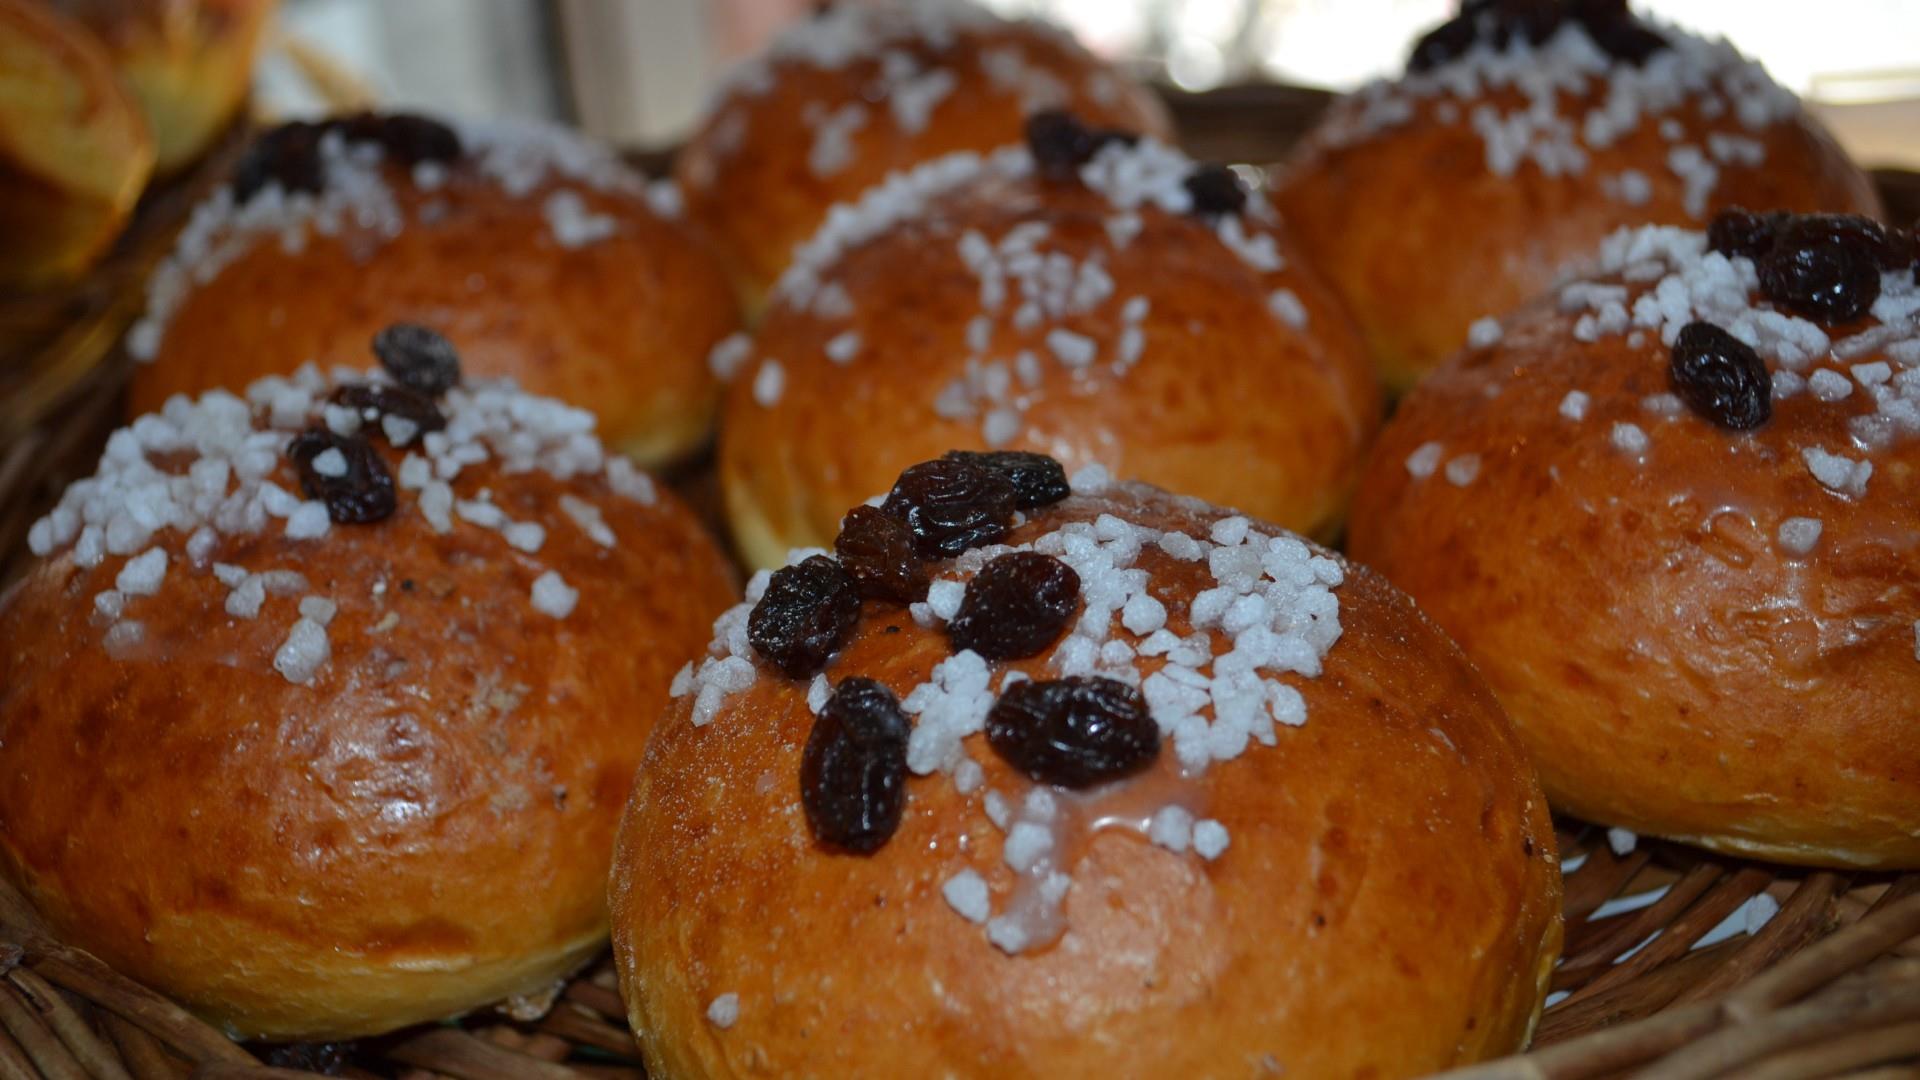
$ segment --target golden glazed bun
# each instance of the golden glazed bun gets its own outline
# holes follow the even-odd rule
[[[1511,310],[1560,279],[1616,228],[1650,222],[1701,227],[1714,210],[1737,205],[1874,213],[1879,204],[1869,181],[1790,94],[1725,42],[1700,39],[1669,25],[1635,21],[1622,1],[1612,14],[1567,21],[1536,46],[1519,29],[1505,30],[1499,6],[1457,19],[1422,41],[1404,78],[1375,85],[1339,102],[1279,174],[1276,198],[1310,257],[1350,304],[1390,390],[1404,391],[1464,342],[1474,320]]]
[[[154,142],[138,107],[121,84],[100,44],[81,27],[34,0],[0,0],[0,287],[37,287],[77,277],[96,261],[120,233],[154,166]]]
[[[742,293],[756,309],[797,248],[825,222],[830,210],[891,175],[957,150],[985,151],[1018,140],[1026,115],[1042,109],[1069,108],[1094,123],[1171,137],[1171,122],[1156,98],[1089,54],[1063,30],[1032,20],[1004,20],[965,0],[907,0],[894,4],[840,3],[792,26],[769,49],[733,75],[675,164],[692,215],[718,240]]]
[[[794,566],[749,585],[749,600],[719,621],[710,657],[679,677],[681,695],[657,728],[619,836],[612,894],[616,964],[650,1076],[1414,1076],[1521,1047],[1540,1007],[1561,937],[1559,870],[1545,800],[1498,706],[1453,644],[1380,577],[1274,529],[1140,484],[1111,484],[1097,467],[1077,473],[1066,501],[1035,508],[995,546],[934,563],[925,604],[840,600],[850,562]],[[986,589],[1006,556],[1072,573],[1077,592]],[[988,661],[978,652],[1017,640],[1024,597],[1042,595],[1056,620],[1025,659]],[[1058,699],[1077,684],[1080,720],[1107,716],[1107,740],[1045,708],[1000,727],[1008,702]],[[838,631],[808,646],[791,638],[796,596]],[[902,478],[908,517],[936,505],[923,465]],[[838,648],[817,680],[781,671]],[[866,777],[865,789],[815,778]]]
[[[1372,458],[1355,507],[1350,552],[1406,589],[1464,648],[1513,716],[1558,807],[1581,817],[1752,857],[1818,865],[1915,868],[1920,862],[1920,368],[1919,295],[1910,268],[1889,271],[1870,314],[1818,320],[1795,313],[1791,253],[1830,265],[1835,250],[1873,232],[1867,224],[1815,217],[1757,226],[1781,233],[1757,278],[1753,259],[1708,252],[1703,235],[1669,228],[1626,231],[1607,241],[1597,278],[1568,286],[1505,320],[1504,333],[1444,365],[1403,402]],[[1699,410],[1676,397],[1707,385],[1687,372],[1716,373],[1732,411]],[[1771,414],[1752,430],[1728,429],[1712,415],[1750,423],[1762,407]],[[1744,215],[1727,215],[1713,235],[1737,239]],[[1756,344],[1740,365],[1701,358],[1737,355],[1739,338]]]
[[[1239,212],[1215,204],[1246,198],[1230,171],[1194,164],[1158,142],[1110,143],[1079,167],[1049,165],[1058,149],[1039,135],[1035,145],[944,158],[875,188],[807,244],[775,294],[750,346],[740,338],[715,354],[719,366],[737,372],[725,403],[719,469],[736,541],[750,563],[778,566],[788,548],[822,544],[835,534],[844,508],[887,488],[900,468],[951,446],[1025,448],[1052,454],[1073,468],[1093,462],[1247,511],[1324,539],[1338,531],[1365,446],[1379,424],[1380,395],[1358,335],[1330,290],[1299,261],[1267,206],[1250,198]],[[1089,135],[1069,128],[1069,144]]]
[[[260,38],[277,5],[273,0],[53,0],[53,5],[82,22],[100,38],[116,66],[136,96],[155,136],[160,172],[171,172],[194,161],[233,119],[247,95]]]
[[[650,188],[611,154],[558,129],[464,123],[448,126],[419,116],[360,116],[318,124],[291,124],[267,133],[237,168],[232,184],[201,207],[151,284],[148,314],[129,337],[129,350],[147,363],[132,380],[132,409],[152,411],[172,395],[238,385],[312,361],[323,367],[362,364],[371,335],[392,321],[421,322],[452,339],[476,375],[513,377],[525,389],[595,410],[610,444],[649,465],[670,461],[699,447],[707,439],[718,390],[704,362],[711,347],[739,324],[731,293],[717,263],[681,219],[671,187]]]
[[[323,406],[330,384],[309,368],[292,380],[263,380],[243,400],[222,392],[176,402],[115,435],[95,477],[76,485],[30,538],[45,560],[0,609],[0,870],[30,898],[58,934],[240,1037],[320,1041],[366,1035],[544,991],[604,946],[606,877],[617,818],[674,669],[699,648],[709,622],[736,594],[723,559],[684,507],[624,461],[602,454],[587,414],[492,383],[467,383],[440,400],[446,429],[393,447],[396,417],[424,414],[382,383],[387,418],[356,436],[289,445],[296,432],[351,428],[355,408]],[[391,473],[398,507],[374,524],[334,519],[381,501],[361,477],[369,459]],[[311,501],[303,473],[337,489]]]

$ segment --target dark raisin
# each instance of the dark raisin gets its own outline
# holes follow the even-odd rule
[[[350,407],[363,414],[371,410],[383,416],[392,416],[412,422],[419,433],[443,430],[447,422],[435,402],[423,395],[402,386],[349,383],[339,387],[331,396],[332,404]]]
[[[1239,214],[1244,207],[1248,195],[1231,169],[1218,164],[1204,164],[1197,167],[1185,178],[1183,185],[1192,198],[1192,212],[1200,217],[1212,219],[1231,214]]]
[[[860,601],[852,578],[833,559],[817,555],[774,572],[761,599],[751,611],[748,624],[748,639],[757,652],[789,677],[804,678],[821,671],[851,635],[860,613]]]
[[[1682,329],[1671,351],[1670,378],[1675,393],[1697,413],[1722,427],[1739,431],[1753,430],[1766,423],[1771,416],[1771,380],[1766,368],[1754,350],[1718,326],[1704,322],[1692,322]]]
[[[278,1045],[265,1048],[265,1059],[267,1064],[276,1068],[329,1076],[342,1076],[352,1064],[353,1042],[328,1042],[324,1043],[301,1043]]]
[[[1810,246],[1827,243],[1846,245],[1873,259],[1878,268],[1889,271],[1905,267],[1912,259],[1913,251],[1906,237],[1865,216],[1840,214],[1806,214],[1788,217],[1776,238],[1778,244],[1792,246]]]
[[[1778,212],[1760,214],[1736,207],[1719,212],[1708,225],[1708,249],[1730,257],[1743,256],[1757,261],[1771,250],[1777,232],[1790,215]]]
[[[1829,325],[1849,322],[1866,313],[1880,294],[1880,272],[1875,254],[1854,243],[1832,236],[1809,236],[1791,240],[1792,224],[1776,238],[1773,249],[1757,263],[1761,291],[1767,298],[1798,315]]]
[[[383,148],[389,157],[408,167],[425,162],[447,163],[456,160],[462,155],[463,149],[459,136],[447,125],[417,114],[391,113],[377,117],[373,137]]]
[[[1600,48],[1610,56],[1636,66],[1642,65],[1655,54],[1671,46],[1666,38],[1631,16],[1607,21],[1591,23],[1587,27],[1590,36]]]
[[[325,129],[324,125],[302,122],[291,122],[271,129],[258,136],[236,164],[230,183],[236,200],[243,203],[271,183],[277,183],[288,193],[318,193],[323,189],[325,177],[319,150],[319,140]]]
[[[1442,24],[1421,37],[1416,43],[1408,63],[1409,70],[1415,72],[1430,70],[1469,51],[1477,39],[1478,33],[1474,17],[1464,14]]]
[[[861,596],[910,604],[925,598],[930,578],[929,569],[915,549],[914,537],[905,525],[873,506],[855,507],[844,519],[834,547],[841,566],[854,581]]]
[[[1017,498],[1013,485],[1001,474],[961,459],[944,458],[911,466],[902,473],[881,507],[884,512],[905,524],[913,536],[916,549],[925,559],[955,557],[969,548],[998,541],[1008,529]]]
[[[1036,112],[1029,117],[1025,125],[1025,136],[1030,151],[1043,178],[1058,181],[1073,179],[1081,166],[1091,160],[1101,148],[1111,143],[1134,144],[1139,138],[1134,133],[1112,129],[1090,129],[1070,112],[1055,109]]]
[[[447,339],[430,328],[412,323],[393,323],[377,333],[372,342],[373,351],[387,371],[403,386],[430,397],[438,397],[460,382],[461,372],[458,354]]]
[[[814,835],[823,843],[857,854],[870,854],[884,845],[898,828],[905,805],[909,724],[895,696],[884,686],[868,678],[852,677],[841,682],[816,719],[803,752],[800,775],[802,803]]]
[[[1055,557],[1035,552],[1017,552],[993,558],[968,584],[961,605],[946,629],[955,650],[970,649],[989,659],[1008,660],[1035,656],[1057,640],[1078,607],[1081,585],[1077,572]]]
[[[295,437],[286,451],[296,467],[303,490],[308,498],[324,502],[331,522],[344,524],[369,523],[384,520],[393,513],[397,505],[393,479],[385,462],[367,440],[354,436],[342,436],[316,426]],[[337,450],[344,461],[344,471],[336,475],[324,475],[315,468],[315,460],[328,450]]]
[[[1160,751],[1159,731],[1138,691],[1111,678],[1078,676],[1052,681],[1023,681],[1007,689],[986,718],[988,739],[995,751],[1023,774],[1039,782],[1079,789],[1139,771],[1151,763]]]
[[[947,453],[946,458],[960,459],[1000,474],[1012,484],[1016,493],[1016,506],[1021,509],[1032,509],[1061,501],[1072,493],[1063,466],[1056,459],[1043,454],[1021,451],[1003,451],[981,452],[955,450]]]

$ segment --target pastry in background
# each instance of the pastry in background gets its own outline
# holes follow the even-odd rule
[[[748,304],[755,311],[797,247],[828,219],[830,211],[888,176],[958,150],[984,151],[1018,140],[1027,115],[1044,109],[1071,109],[1097,127],[1117,127],[1169,138],[1171,124],[1158,100],[1110,66],[1089,55],[1066,31],[1038,21],[1004,19],[967,0],[900,0],[893,3],[832,3],[786,30],[766,52],[732,73],[674,165],[692,215],[715,237]]]
[[[0,287],[31,288],[72,280],[92,266],[120,233],[152,171],[155,158],[154,141],[138,105],[121,82],[106,51],[86,29],[34,0],[0,0]]]
[[[1718,215],[1706,232],[1664,227],[1625,230],[1606,240],[1593,273],[1475,331],[1476,344],[1443,365],[1403,401],[1383,435],[1357,495],[1349,552],[1387,575],[1458,641],[1513,716],[1557,807],[1585,819],[1763,860],[1837,867],[1920,868],[1920,329],[1913,238],[1856,217],[1735,212]]]
[[[382,370],[268,376],[241,392],[177,398],[112,435],[94,476],[76,483],[28,535],[40,562],[0,606],[0,867],[61,937],[243,1039],[333,1041],[441,1019],[519,995],[537,1000],[605,946],[607,877],[615,824],[676,666],[699,651],[709,623],[737,594],[724,558],[679,500],[597,441],[591,414],[496,382],[466,379],[447,341],[418,326],[395,325],[378,339]]]
[[[1789,92],[1723,40],[1705,40],[1667,23],[1634,17],[1624,0],[1470,0],[1460,15],[1418,41],[1403,77],[1374,84],[1338,102],[1280,172],[1275,196],[1307,253],[1350,304],[1390,390],[1404,391],[1465,342],[1474,320],[1507,312],[1555,283],[1617,227],[1651,222],[1703,228],[1713,212],[1731,205],[1874,213],[1879,203],[1868,179]]]
[[[1378,426],[1382,400],[1361,342],[1343,307],[1292,246],[1270,206],[1248,193],[1231,169],[1196,163],[1157,140],[1084,125],[1066,113],[1037,113],[1023,142],[986,155],[961,151],[893,178],[833,214],[780,279],[753,339],[735,338],[714,355],[734,381],[724,407],[719,470],[737,546],[755,566],[779,565],[790,548],[825,544],[836,534],[845,508],[887,488],[900,468],[952,447],[1039,450],[1075,468],[1095,462],[1328,539],[1338,531],[1368,442]]]
[[[263,133],[239,163],[229,183],[199,207],[151,281],[147,313],[129,334],[128,349],[145,364],[133,375],[132,410],[155,411],[170,395],[236,386],[313,361],[323,367],[360,364],[375,333],[392,322],[421,323],[450,339],[475,375],[512,377],[525,389],[595,410],[607,441],[646,464],[668,463],[700,448],[708,438],[719,389],[705,362],[712,347],[739,324],[733,295],[716,259],[682,218],[677,193],[669,184],[649,185],[610,151],[559,128],[501,122],[445,121],[407,114],[362,114],[314,123],[294,122]]]

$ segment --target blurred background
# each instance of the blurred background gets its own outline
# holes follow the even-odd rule
[[[555,118],[631,147],[659,147],[683,136],[726,68],[814,5],[807,0],[285,0],[276,39],[258,78],[258,101],[267,115],[309,113],[341,98],[465,113]],[[1260,81],[1344,91],[1397,69],[1418,33],[1452,14],[1455,0],[986,0],[1005,14],[1038,14],[1069,26],[1093,49],[1175,89],[1195,92]],[[1722,35],[1765,64],[1777,80],[1809,99],[1863,165],[1915,167],[1920,160],[1920,0],[1827,0],[1817,5],[1761,0],[1640,0],[1638,9],[1710,34]]]

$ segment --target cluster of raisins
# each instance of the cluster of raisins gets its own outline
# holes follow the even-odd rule
[[[447,423],[435,399],[460,382],[461,370],[457,352],[443,336],[421,325],[398,323],[381,330],[373,340],[373,350],[399,385],[343,384],[330,396],[330,401],[365,414],[391,415],[411,422],[419,433],[443,430]],[[364,436],[338,434],[323,426],[315,426],[295,437],[287,449],[307,497],[324,503],[332,523],[361,524],[386,520],[398,506],[392,475],[385,461]],[[329,450],[337,450],[346,462],[345,471],[320,472],[313,462]]]
[[[1709,249],[1726,255],[1747,257],[1755,262],[1763,296],[1788,311],[1828,326],[1850,322],[1866,314],[1881,294],[1881,275],[1915,263],[1916,239],[1858,215],[1822,214],[1755,213],[1736,208],[1718,214],[1708,228]]]
[[[1755,350],[1714,324],[1695,321],[1683,328],[1672,347],[1669,372],[1672,389],[1693,411],[1721,427],[1737,431],[1753,430],[1765,424],[1771,417],[1771,378]]]
[[[748,640],[758,655],[790,678],[819,674],[846,644],[857,626],[862,599],[909,604],[925,597],[935,562],[1004,538],[1016,511],[1051,505],[1071,493],[1063,468],[1052,458],[1034,452],[957,452],[905,469],[880,507],[860,506],[846,516],[832,556],[816,555],[775,572],[748,617]],[[801,797],[811,830],[823,845],[866,855],[882,847],[898,827],[905,806],[906,748],[911,726],[894,695],[872,679],[848,678],[837,685],[814,723],[801,761]],[[1109,679],[1072,679],[1017,683],[994,708],[990,744],[1023,772],[1043,782],[1081,787],[1143,768],[1159,752],[1158,734],[1137,691]],[[1079,606],[1081,581],[1066,563],[1041,553],[1019,552],[996,557],[974,575],[948,628],[951,645],[995,660],[1036,656],[1059,638]]]
[[[363,113],[316,122],[297,121],[280,125],[259,136],[236,165],[230,184],[236,199],[242,203],[270,183],[279,183],[286,192],[316,194],[324,189],[325,179],[319,149],[322,137],[337,130],[348,142],[378,144],[393,162],[407,168],[425,162],[450,162],[462,156],[463,148],[458,136],[450,127],[425,117],[402,113],[379,114]]]
[[[1026,141],[1040,175],[1047,180],[1059,182],[1076,180],[1079,170],[1105,146],[1115,143],[1132,146],[1139,138],[1138,134],[1112,129],[1091,129],[1068,111],[1055,109],[1032,113],[1025,126]],[[1201,164],[1182,182],[1192,199],[1192,214],[1210,220],[1242,211],[1249,196],[1236,175],[1223,165]]]
[[[1414,72],[1429,70],[1464,54],[1482,41],[1502,50],[1518,39],[1539,46],[1570,22],[1580,25],[1600,49],[1615,58],[1638,66],[1669,44],[1664,38],[1634,17],[1626,0],[1466,0],[1459,15],[1422,37],[1416,44],[1407,66]]]

